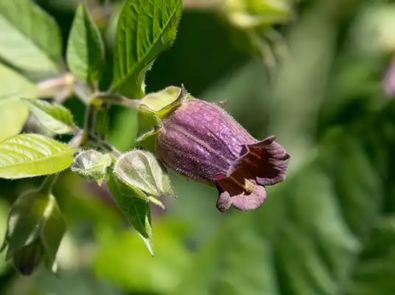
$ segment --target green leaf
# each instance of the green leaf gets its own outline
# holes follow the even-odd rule
[[[197,255],[182,283],[174,294],[209,294],[209,290],[215,290],[215,294],[277,294],[310,295],[339,294],[362,295],[375,294],[390,295],[395,293],[395,285],[390,278],[395,275],[394,260],[394,251],[389,249],[395,238],[393,217],[388,221],[387,216],[395,212],[393,197],[395,176],[395,167],[391,166],[395,146],[394,127],[395,102],[391,102],[388,106],[370,118],[358,122],[330,139],[331,147],[322,146],[316,158],[290,175],[286,181],[268,190],[268,199],[260,209],[249,213],[232,215],[226,224],[218,229],[215,239]]]
[[[148,250],[152,255],[154,254],[153,245],[153,238],[151,222],[151,217],[149,201],[147,197],[141,192],[121,182],[115,174],[110,170],[107,175],[107,185],[114,199],[127,219],[140,235],[144,242]]]
[[[82,177],[88,180],[98,180],[100,185],[102,180],[105,176],[107,167],[109,167],[112,163],[111,156],[108,154],[103,154],[97,151],[93,150],[89,150],[87,151],[83,151],[76,156],[73,163],[71,167],[70,167],[72,171],[78,174]]]
[[[152,153],[140,150],[134,150],[124,154],[119,158],[114,166],[113,172],[118,178],[120,180],[126,184],[142,192],[148,196],[152,196],[156,198],[163,196],[174,196],[169,177],[165,169],[158,161]]]
[[[56,173],[66,169],[72,164],[74,149],[66,145],[42,135],[34,134],[21,134],[8,139],[0,143],[0,178],[15,179],[31,177]]]
[[[28,117],[29,113],[27,108],[22,101],[10,101],[12,102],[5,103],[0,106],[0,116],[1,120],[0,137],[0,142],[19,133],[22,129]]]
[[[69,110],[61,105],[55,105],[43,100],[35,100],[23,99],[24,102],[35,117],[42,126],[53,132],[57,134],[64,134],[73,132],[74,125],[73,118]]]
[[[10,1],[0,1],[0,45],[0,57],[21,70],[38,75],[56,75],[60,66],[61,60],[61,51],[62,45],[60,32],[55,21],[30,0],[14,0]]]
[[[75,74],[78,78],[87,83],[92,87],[94,87],[100,77],[103,68],[104,52],[103,44],[100,33],[88,12],[83,4],[80,4],[77,10],[68,42],[67,55],[67,62],[73,74]]]
[[[182,4],[182,0],[128,0],[124,5],[118,21],[116,36],[116,43],[114,61],[114,78],[111,90],[132,98],[140,98],[144,96],[145,90],[145,86],[144,82],[146,73],[157,56],[171,46],[175,38],[178,24],[181,13]]]
[[[2,107],[2,104],[10,101],[14,101],[19,99],[23,97],[34,98],[38,96],[39,90],[37,86],[15,71],[1,64],[0,65],[0,77],[2,78],[0,90],[0,107]]]
[[[136,234],[125,231],[115,231],[109,236],[102,234],[98,236],[100,246],[95,256],[92,266],[92,271],[100,278],[113,283],[125,289],[135,293],[152,294],[171,294],[171,291],[179,284],[181,275],[188,268],[190,261],[190,252],[183,241],[187,236],[188,229],[183,222],[178,222],[164,217],[157,225],[155,237],[155,243],[160,246],[157,247],[154,259],[150,256]]]

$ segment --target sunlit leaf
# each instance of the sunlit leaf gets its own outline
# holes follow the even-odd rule
[[[11,1],[0,1],[0,56],[8,62],[18,68],[26,72],[44,75],[53,75],[57,73],[61,60],[61,48],[62,46],[60,32],[55,21],[37,6],[33,1],[27,0],[13,0]]]
[[[12,137],[0,143],[0,178],[13,179],[31,177],[55,173],[66,169],[72,164],[74,149],[66,145],[42,135],[34,134],[21,134],[14,137]]]
[[[131,98],[140,98],[144,96],[145,90],[144,79],[147,71],[156,57],[171,46],[175,38],[178,24],[181,12],[182,4],[182,0],[128,0],[124,5],[118,21],[114,62],[114,78],[111,90],[119,92]]]
[[[53,132],[57,134],[62,134],[69,133],[73,131],[74,125],[73,118],[69,110],[61,105],[55,105],[43,100],[37,100],[23,99],[24,102],[35,117],[42,126]]]
[[[127,219],[140,235],[152,256],[154,252],[153,247],[153,238],[151,222],[150,204],[148,198],[141,192],[121,182],[115,174],[110,170],[106,178],[108,187],[114,199]]]
[[[21,75],[12,69],[0,64],[0,75],[1,79],[0,96],[0,107],[4,103],[11,101],[14,101],[23,97],[32,98],[38,97],[39,90],[37,86]]]
[[[0,121],[1,125],[0,132],[0,142],[19,133],[22,129],[27,118],[29,113],[27,108],[22,101],[10,101],[12,102],[5,103],[0,106]]]
[[[80,4],[77,10],[69,38],[67,53],[67,58],[68,64],[72,72],[81,80],[88,83],[93,87],[100,77],[103,66],[104,53],[103,44],[100,34],[95,24],[83,4]]]

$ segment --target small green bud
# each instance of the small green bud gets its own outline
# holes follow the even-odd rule
[[[111,160],[111,156],[107,154],[103,154],[97,151],[93,150],[84,151],[79,153],[74,159],[72,166],[70,168],[72,171],[78,174],[82,177],[88,180],[97,180],[101,185],[101,182],[105,176],[107,167],[111,165],[112,161]]]
[[[143,193],[147,197],[158,198],[162,196],[174,196],[174,192],[171,185],[169,177],[164,167],[158,161],[154,155],[149,152],[140,150],[133,150],[133,151],[123,154],[117,161],[114,167],[114,174],[124,183]]]
[[[44,254],[44,250],[38,238],[37,240],[27,245],[16,251],[13,257],[13,262],[15,267],[17,271],[23,275],[27,276],[32,274],[37,268],[42,260]]]
[[[53,271],[55,263],[55,257],[66,229],[65,223],[53,195],[49,193],[52,182],[47,180],[39,190],[27,192],[19,197],[11,208],[9,214],[6,234],[5,239],[0,251],[2,251],[8,246],[6,257],[7,260],[12,259],[18,272],[24,275],[30,275],[39,265],[42,260],[46,260],[48,268]]]

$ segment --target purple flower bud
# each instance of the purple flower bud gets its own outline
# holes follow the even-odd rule
[[[257,141],[240,126],[234,119],[218,106],[196,99],[188,99],[167,117],[162,120],[163,125],[157,137],[157,150],[159,158],[169,167],[183,175],[217,188],[219,192],[219,196],[216,207],[222,212],[226,210],[232,205],[238,209],[244,211],[259,208],[266,198],[265,185],[273,185],[284,180],[290,156],[281,145],[274,141],[275,137],[271,136],[261,141]]]

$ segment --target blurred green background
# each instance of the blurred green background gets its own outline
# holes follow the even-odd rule
[[[209,101],[228,100],[225,108],[254,136],[260,139],[273,134],[292,156],[287,181],[268,189],[268,200],[260,209],[243,213],[233,209],[221,215],[215,207],[217,191],[172,174],[178,200],[163,200],[168,208],[164,211],[154,208],[155,259],[151,257],[136,233],[125,226],[125,222],[106,191],[69,172],[62,173],[54,191],[68,224],[68,232],[62,243],[58,256],[61,271],[59,279],[43,270],[30,277],[20,277],[0,255],[0,294],[15,295],[123,295],[173,294],[188,295],[255,295],[338,295],[349,294],[358,295],[395,294],[395,104],[395,63],[391,60],[395,49],[395,2],[382,0],[318,0],[292,1],[229,0],[225,2],[210,0],[184,0],[185,7],[174,46],[158,58],[147,77],[147,92],[157,91],[170,85],[184,85],[193,96]],[[123,1],[87,1],[89,8],[105,39],[107,72],[102,82],[103,90],[110,84],[116,15]],[[110,142],[123,151],[130,150],[134,144],[138,118],[134,111],[112,107]],[[8,208],[21,192],[39,185],[43,178],[12,181],[0,180],[0,236],[4,235]],[[66,41],[78,0],[36,0],[38,4],[56,18]],[[84,105],[74,97],[65,103],[72,110],[79,124],[83,123]],[[12,113],[0,110],[0,138],[13,128],[6,124]],[[285,4],[276,11],[265,10],[264,3],[272,5]],[[30,119],[25,125],[24,131],[32,130],[35,124]]]

